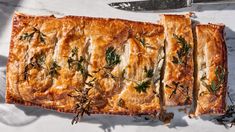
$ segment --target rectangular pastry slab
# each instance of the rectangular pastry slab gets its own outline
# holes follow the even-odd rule
[[[224,25],[204,24],[206,25],[197,25],[196,28],[197,48],[196,52],[197,64],[197,77],[196,84],[197,90],[196,97],[197,101],[195,115],[210,114],[221,114],[225,112],[226,105],[226,101],[225,96],[226,98],[227,82],[227,52],[225,43],[223,35]]]
[[[13,19],[13,25],[9,57],[7,67],[7,82],[6,103],[16,103],[26,105],[34,105],[63,112],[78,112],[78,106],[81,105],[92,113],[129,114],[146,114],[157,113],[160,108],[159,92],[160,84],[160,71],[162,67],[164,55],[164,30],[162,25],[116,19],[108,19],[70,16],[61,18],[56,18],[53,16],[28,16],[20,13],[16,13]]]
[[[181,15],[162,15],[162,20],[161,22],[164,26],[166,41],[165,53],[166,53],[164,74],[163,85],[164,101],[166,106],[172,106],[189,105],[192,103],[193,87],[194,80],[193,73],[194,69],[193,56],[193,51],[194,47],[192,31],[191,25],[191,21],[189,16]]]

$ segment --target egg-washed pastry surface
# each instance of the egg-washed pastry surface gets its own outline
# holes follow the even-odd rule
[[[196,26],[197,47],[196,51],[197,57],[197,71],[196,90],[197,104],[195,113],[196,115],[209,114],[221,114],[225,113],[226,103],[227,79],[227,54],[226,47],[223,35],[224,25],[219,25],[211,24],[205,25],[201,24]]]
[[[160,108],[159,92],[160,84],[160,71],[162,67],[164,55],[164,31],[163,26],[154,24],[115,19],[108,19],[70,16],[61,18],[38,16],[29,16],[17,13],[13,19],[13,25],[9,57],[7,67],[7,84],[6,101],[9,103],[17,103],[27,105],[35,105],[64,112],[82,112],[120,114],[146,114],[157,113]]]
[[[170,106],[191,105],[193,98],[193,89],[194,79],[193,74],[194,70],[193,55],[194,45],[191,25],[191,21],[189,16],[181,15],[162,15],[162,19],[161,23],[164,25],[166,40],[166,44],[165,46],[166,54],[163,84],[164,102],[166,106]]]
[[[6,79],[7,83],[6,98],[6,103],[16,103],[30,106],[34,105],[63,112],[70,112],[77,113],[76,117],[91,113],[128,115],[155,114],[166,110],[164,106],[175,106],[190,105],[194,102],[195,107],[194,111],[196,116],[204,114],[224,114],[226,105],[227,69],[227,52],[223,34],[224,25],[206,24],[200,24],[195,27],[195,34],[192,33],[192,29],[190,17],[186,15],[162,15],[162,20],[160,24],[155,24],[117,19],[93,18],[89,17],[69,16],[61,18],[56,18],[53,16],[32,16],[16,13],[13,19],[13,25],[9,56],[7,66]]]

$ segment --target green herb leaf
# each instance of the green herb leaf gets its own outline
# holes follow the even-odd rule
[[[71,52],[72,52],[72,56],[71,54],[72,57],[77,56],[78,50],[78,48],[76,47],[74,48],[73,48]]]
[[[206,75],[203,75],[201,78],[201,82],[203,86],[205,86],[208,90],[210,92],[214,94],[216,94],[216,93],[221,86],[224,82],[225,76],[225,69],[221,66],[217,66],[215,70],[216,79],[211,81],[211,82],[212,83],[208,84],[204,81],[207,80]]]
[[[121,62],[120,57],[116,52],[117,51],[113,48],[115,47],[109,47],[106,51],[106,59],[107,67],[112,67],[116,65]]]
[[[39,38],[40,42],[45,44],[45,41],[46,35],[41,32],[41,31],[34,27],[33,28],[33,32],[29,33],[24,33],[20,36],[19,40],[25,40],[29,42],[30,42],[35,34],[38,33]]]
[[[24,33],[20,36],[19,40],[25,40],[29,42],[32,40],[34,33],[35,32],[31,33]]]
[[[214,92],[216,92],[217,89],[216,84],[216,83],[213,79],[211,82],[211,90]]]
[[[121,97],[118,101],[117,105],[120,107],[123,107],[125,103],[125,102]]]
[[[30,63],[25,66],[24,73],[24,80],[27,80],[29,75],[28,72],[29,70],[34,69],[34,68],[39,69],[43,68],[43,64],[44,66],[46,56],[45,55],[43,52],[41,52],[36,54],[30,59]]]
[[[142,92],[146,92],[147,88],[150,86],[151,82],[150,80],[145,80],[147,81],[144,81],[139,84],[136,84],[138,85],[134,88],[138,91],[137,92],[141,93]]]
[[[56,61],[53,61],[49,70],[49,75],[50,73],[51,77],[57,77],[59,75],[58,70],[62,69],[61,68],[57,63]]]
[[[46,55],[43,53],[39,54],[39,55],[37,59],[37,64],[41,66],[42,67],[45,63]]]
[[[177,56],[173,56],[173,58],[172,62],[175,64],[186,64],[188,55],[189,55],[191,48],[190,44],[188,44],[186,40],[181,36],[177,36],[176,34],[173,34],[173,36],[177,41],[177,43],[181,45],[180,49],[177,50]]]
[[[144,70],[146,74],[147,79],[148,78],[149,78],[153,77],[154,73],[154,70],[152,69],[147,69],[147,68],[146,66]]]
[[[76,71],[80,71],[80,72],[83,76],[85,79],[89,76],[91,76],[88,72],[88,71],[85,67],[84,65],[85,59],[83,56],[80,56],[79,60],[77,55],[78,51],[78,48],[76,47],[71,50],[71,54],[68,58],[67,62],[69,67],[69,69],[73,69],[72,68],[76,70]]]
[[[179,61],[177,57],[173,56],[173,58],[172,62],[175,64],[179,64]]]

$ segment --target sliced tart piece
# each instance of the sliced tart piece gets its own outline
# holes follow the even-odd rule
[[[131,111],[131,113],[138,113],[138,112],[147,114],[148,113],[157,113],[160,109],[160,104],[161,106],[160,99],[161,95],[160,94],[160,84],[161,70],[163,65],[164,53],[164,38],[163,27],[159,25],[152,25],[146,24],[145,26],[141,27],[139,23],[132,23],[131,25],[132,29],[131,36],[125,45],[125,50],[124,57],[125,65],[123,68],[123,76],[124,86],[121,92],[118,97],[119,100],[122,99],[125,105],[121,106],[125,111]]]
[[[85,32],[86,36],[90,36],[90,41],[91,45],[88,51],[91,56],[90,60],[90,64],[88,67],[89,73],[93,76],[88,78],[87,82],[92,81],[95,77],[95,83],[93,87],[90,91],[91,95],[91,100],[95,101],[93,110],[97,113],[130,114],[146,114],[159,112],[160,108],[160,101],[158,96],[160,84],[160,71],[162,66],[164,54],[163,45],[164,47],[164,38],[163,27],[159,25],[126,21],[114,20],[103,20],[95,19],[86,26]]]
[[[197,59],[197,78],[196,82],[197,94],[197,101],[195,114],[196,116],[204,114],[221,114],[225,112],[226,103],[225,101],[227,86],[227,52],[225,43],[223,35],[224,25],[206,24],[205,25],[201,24],[196,26],[196,31],[197,47],[196,51]]]
[[[181,15],[162,15],[162,20],[161,22],[164,26],[166,42],[165,52],[166,54],[165,62],[165,66],[163,84],[164,101],[166,106],[171,106],[188,105],[192,103],[193,87],[194,78],[193,75],[194,68],[193,57],[193,50],[194,46],[191,25],[191,21],[189,16]]]

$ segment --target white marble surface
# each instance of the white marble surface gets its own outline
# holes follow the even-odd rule
[[[105,116],[97,115],[85,118],[82,123],[75,125],[70,124],[72,118],[72,114],[64,114],[37,108],[9,105],[4,103],[5,79],[5,69],[8,53],[11,29],[11,22],[12,16],[15,11],[37,15],[49,15],[53,14],[59,17],[66,15],[95,16],[93,17],[108,17],[142,21],[155,22],[159,20],[159,12],[130,12],[117,10],[110,7],[106,4],[112,1],[122,1],[120,0],[45,0],[0,0],[0,131],[9,132],[24,132],[28,131],[33,132],[38,131],[42,132],[47,131],[54,131],[58,132],[67,131],[112,131],[148,131],[152,132],[157,131],[171,132],[176,131],[205,131],[212,132],[235,131],[235,127],[227,129],[224,126],[218,125],[207,119],[190,119],[181,112],[176,115],[170,125],[163,125],[157,121],[147,121],[137,118],[121,116]],[[229,87],[234,101],[235,99],[235,72],[231,69],[235,69],[235,3],[227,3],[225,4],[202,4],[186,9],[176,10],[177,12],[169,12],[172,13],[185,13],[189,11],[193,11],[197,14],[195,20],[205,23],[211,22],[216,23],[224,23],[226,26],[225,33],[226,31],[226,40],[228,48],[229,74]]]

